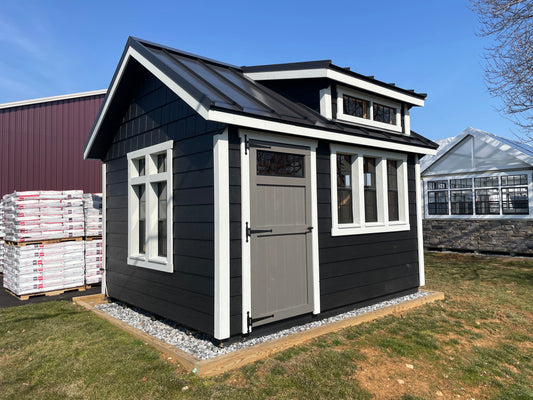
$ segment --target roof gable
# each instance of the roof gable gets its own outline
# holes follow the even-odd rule
[[[422,159],[422,174],[427,176],[441,174],[453,174],[505,170],[520,168],[530,168],[533,164],[533,149],[529,146],[506,139],[487,132],[471,128],[468,128],[455,138],[444,140],[435,157],[427,156]]]
[[[416,134],[410,136],[393,134],[376,130],[348,126],[330,121],[306,106],[296,103],[255,81],[244,74],[241,68],[208,59],[142,40],[129,37],[124,51],[90,135],[85,146],[84,158],[101,158],[107,142],[101,135],[108,135],[112,130],[117,107],[123,92],[128,92],[128,85],[121,83],[136,66],[140,66],[150,72],[206,120],[241,126],[251,128],[315,138],[328,138],[336,141],[425,154],[434,152],[435,145],[430,141]]]

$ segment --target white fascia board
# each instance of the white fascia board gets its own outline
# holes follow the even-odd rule
[[[95,125],[91,133],[90,139],[83,158],[87,159],[88,155],[96,137],[97,132],[100,130],[101,126],[116,93],[116,91],[121,81],[127,65],[131,57],[137,61],[190,106],[204,118],[208,120],[208,110],[185,90],[180,86],[171,78],[154,65],[146,58],[133,48],[129,47],[118,69],[118,73],[109,90],[108,96],[103,105]]]
[[[425,100],[381,86],[353,76],[349,76],[338,71],[325,68],[317,68],[315,69],[284,71],[254,72],[244,73],[250,78],[257,81],[268,80],[302,79],[311,78],[328,78],[356,88],[367,90],[374,93],[401,101],[417,106],[424,106]]]
[[[14,102],[0,104],[0,109],[4,109],[25,106],[44,103],[80,98],[93,96],[105,94],[107,92],[107,88],[102,90],[99,90],[84,92],[56,96],[41,98],[34,99],[22,101]]]
[[[403,152],[434,155],[436,154],[436,150],[417,146],[390,142],[369,138],[365,138],[318,129],[303,127],[281,122],[264,120],[215,110],[210,110],[208,114],[208,120],[229,124],[265,131],[269,131],[300,136],[312,139],[320,139],[348,144],[373,147]]]

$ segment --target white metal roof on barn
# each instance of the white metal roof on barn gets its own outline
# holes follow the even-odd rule
[[[481,130],[469,127],[457,136],[435,141],[439,144],[439,148],[435,156],[426,156],[421,159],[421,166],[422,176],[431,176],[449,174],[458,174],[474,172],[479,173],[491,171],[505,170],[521,168],[531,168],[533,164],[533,147],[529,145],[515,141]]]

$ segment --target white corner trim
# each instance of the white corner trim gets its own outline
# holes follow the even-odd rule
[[[425,286],[425,275],[424,252],[423,233],[422,210],[422,205],[423,197],[422,199],[421,180],[420,162],[418,154],[415,157],[415,178],[416,200],[417,231],[418,253],[419,275],[419,286]]]
[[[311,233],[312,237],[312,259],[313,305],[313,314],[317,315],[321,312],[320,291],[320,274],[318,228],[318,209],[317,178],[316,155],[316,145],[310,148],[311,156],[310,160],[311,188],[310,187],[311,195],[311,220],[313,228]]]
[[[403,106],[404,114],[404,118],[403,116],[404,122],[404,131],[403,133],[408,136],[410,136],[411,132],[410,121],[410,112],[409,108],[405,103]]]
[[[214,181],[214,200],[215,234],[214,255],[215,259],[214,274],[214,337],[219,340],[230,338],[230,225],[229,170],[229,152],[228,129],[226,128],[222,134],[214,135],[213,139],[214,145],[213,159]]]
[[[332,107],[331,96],[331,85],[326,88],[321,90],[320,93],[320,114],[326,118],[330,119],[330,121],[333,117]]]
[[[0,109],[4,109],[32,105],[52,102],[59,101],[75,99],[79,98],[95,96],[104,94],[107,92],[107,88],[102,90],[97,90],[56,96],[26,100],[22,101],[12,102],[0,104]]]
[[[107,285],[106,278],[107,273],[106,262],[106,255],[107,253],[106,248],[107,244],[106,237],[106,222],[107,224],[106,217],[107,191],[106,187],[107,183],[107,165],[104,163],[102,163],[102,229],[102,266],[103,270],[102,273],[101,294],[108,295]]]

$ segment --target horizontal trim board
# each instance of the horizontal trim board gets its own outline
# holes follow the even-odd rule
[[[342,133],[333,132],[321,129],[318,129],[274,121],[265,120],[216,110],[209,110],[209,119],[215,121],[223,123],[242,126],[248,128],[285,134],[295,135],[311,139],[321,139],[330,141],[384,149],[393,150],[400,152],[406,152],[435,155],[437,150],[414,145],[410,145],[369,138],[365,138]]]

